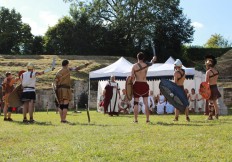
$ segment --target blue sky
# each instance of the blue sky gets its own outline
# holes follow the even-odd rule
[[[232,1],[230,0],[180,0],[180,7],[183,8],[183,11],[187,18],[191,19],[193,25],[195,29],[194,40],[191,45],[201,45],[205,44],[212,34],[220,34],[226,39],[232,42],[232,32],[231,28],[232,24],[231,17],[232,13],[231,11]],[[31,26],[33,35],[43,35],[49,27],[47,26],[52,26],[57,23],[59,18],[61,18],[66,15],[69,15],[69,4],[63,2],[63,0],[0,0],[0,5],[10,9],[15,8],[17,12],[21,13],[23,22],[27,23]]]

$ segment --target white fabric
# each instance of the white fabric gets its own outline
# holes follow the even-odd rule
[[[148,106],[150,109],[154,109],[155,108],[154,97],[152,96],[148,96]]]
[[[174,106],[172,105],[167,101],[166,106],[166,112],[167,114],[171,114],[174,113]]]
[[[191,94],[189,94],[190,96],[189,101],[190,105],[189,103],[189,109],[194,109],[196,113],[196,94],[189,93]]]
[[[205,105],[205,101],[204,100],[200,94],[197,94],[197,108],[198,112],[200,107],[202,112],[203,111],[204,111],[205,106],[203,105]]]
[[[109,85],[114,87],[113,90],[113,95],[111,100],[110,101],[108,108],[108,112],[118,112],[119,108],[118,110],[119,96],[119,95],[117,91],[118,91],[118,84],[115,82],[110,82]]]
[[[36,72],[34,72],[26,71],[28,72],[24,72],[21,77],[22,79],[22,86],[25,87],[33,87],[35,88],[36,80]],[[24,87],[23,92],[29,92],[34,91],[36,90],[31,88],[25,88]],[[31,74],[32,73],[32,76]]]
[[[157,105],[157,114],[164,114],[164,106],[166,105],[165,98],[163,95],[159,95],[159,97]]]
[[[121,57],[121,58],[112,64],[108,66],[101,69],[90,72],[89,75],[90,78],[94,78],[109,77],[112,75],[116,76],[125,77],[129,76],[131,73],[132,68],[133,64],[131,63],[123,57]]]

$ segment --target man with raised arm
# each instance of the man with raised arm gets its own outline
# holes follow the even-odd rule
[[[134,103],[134,123],[138,123],[138,109],[139,97],[142,97],[145,105],[146,120],[146,124],[150,122],[149,117],[148,100],[149,90],[149,86],[146,79],[147,75],[148,67],[157,60],[155,55],[149,64],[144,62],[145,56],[143,52],[139,52],[137,55],[137,59],[138,61],[137,63],[133,65],[132,69],[131,76],[132,81],[134,81],[133,87]]]
[[[56,83],[56,87],[57,95],[59,102],[59,111],[60,115],[61,123],[67,123],[66,118],[67,113],[68,109],[69,103],[71,100],[72,99],[71,94],[71,84],[70,71],[77,71],[82,69],[83,68],[87,67],[90,64],[88,63],[87,63],[83,65],[76,67],[70,68],[69,65],[69,61],[67,60],[63,60],[62,63],[62,67],[57,73],[55,79]]]
[[[34,123],[33,113],[34,109],[34,103],[36,99],[35,87],[36,85],[36,77],[50,71],[54,70],[53,68],[49,68],[41,72],[38,72],[34,71],[34,66],[32,63],[28,63],[27,67],[28,71],[23,73],[20,78],[22,83],[23,91],[21,98],[21,99],[23,103],[23,121],[24,123],[31,122],[29,123]],[[27,118],[27,113],[29,113],[29,121]]]

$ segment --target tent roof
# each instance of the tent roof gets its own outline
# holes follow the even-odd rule
[[[95,79],[100,80],[110,79],[108,78],[112,75],[113,75],[117,78],[125,78],[131,74],[131,71],[133,64],[131,63],[123,57],[117,60],[117,61],[112,64],[105,67],[101,69],[93,71],[89,73],[89,78],[93,80]]]
[[[167,79],[171,79],[173,78],[174,70],[174,64],[175,60],[170,56],[168,60],[165,63],[158,66],[152,66],[149,68],[147,76],[149,80],[156,79],[166,78]],[[186,78],[190,79],[194,79],[193,78],[195,74],[195,68],[187,68],[184,66],[181,67],[185,70],[186,76]]]
[[[131,75],[131,71],[133,64],[131,63],[123,57],[122,57],[112,64],[105,67],[101,69],[93,71],[89,73],[89,78],[92,80],[107,80],[109,79],[111,75],[113,75],[117,78],[115,79],[126,79],[127,76]],[[168,79],[173,79],[174,69],[174,64],[175,60],[170,56],[165,63],[156,63],[154,64],[148,68],[147,79],[150,80],[165,78]],[[187,78],[192,80],[195,74],[195,68],[187,68],[183,66],[183,69],[185,69],[186,77]]]

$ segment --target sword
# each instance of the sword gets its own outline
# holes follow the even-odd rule
[[[151,39],[151,45],[153,53],[153,56],[156,56],[155,45]]]
[[[56,57],[54,55],[52,63],[52,69],[54,69],[56,64]]]

